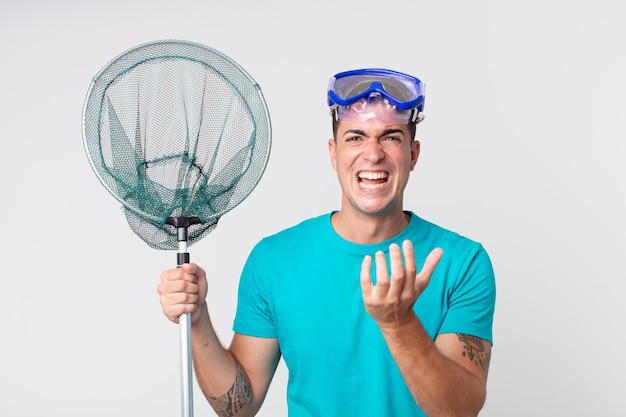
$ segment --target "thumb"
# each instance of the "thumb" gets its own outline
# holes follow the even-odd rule
[[[429,284],[432,274],[435,268],[439,262],[443,254],[443,250],[440,248],[435,248],[427,257],[421,270],[416,276],[415,285],[415,289],[418,294],[421,294]]]

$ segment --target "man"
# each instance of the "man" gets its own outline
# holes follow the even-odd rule
[[[289,417],[410,416],[476,416],[484,403],[490,354],[495,296],[494,276],[489,257],[481,245],[426,221],[403,208],[403,193],[420,152],[420,143],[414,138],[416,126],[423,117],[424,96],[422,83],[415,77],[385,69],[365,69],[340,73],[331,79],[328,96],[333,122],[334,138],[328,141],[329,155],[342,189],[341,209],[307,221],[260,241],[249,256],[241,276],[233,340],[228,350],[221,345],[212,327],[205,300],[207,289],[205,272],[194,263],[164,272],[158,289],[164,314],[175,323],[183,313],[192,312],[192,345],[196,375],[203,392],[219,416],[252,416],[260,409],[281,354],[289,370],[288,401]]]

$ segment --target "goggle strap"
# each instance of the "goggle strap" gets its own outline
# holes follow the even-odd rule
[[[413,123],[417,123],[422,120],[424,116],[421,114],[417,108],[414,108],[413,110],[413,114],[411,118],[411,122]]]

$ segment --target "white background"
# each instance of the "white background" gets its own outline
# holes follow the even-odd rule
[[[0,415],[5,417],[170,416],[180,415],[178,329],[161,314],[156,288],[161,270],[175,266],[175,254],[151,249],[130,231],[117,201],[99,184],[82,149],[81,110],[92,77],[116,55],[141,43],[161,39],[180,39],[203,43],[223,52],[243,66],[261,85],[272,116],[273,150],[265,176],[249,198],[222,219],[214,233],[190,248],[192,258],[210,273],[209,301],[218,333],[229,344],[239,272],[250,249],[260,238],[309,217],[338,208],[340,192],[325,149],[331,130],[324,96],[328,78],[336,72],[366,66],[388,67],[417,75],[427,84],[426,118],[417,131],[423,151],[407,190],[406,206],[427,219],[482,242],[492,256],[498,284],[493,356],[483,417],[624,416],[626,380],[625,292],[626,172],[626,18],[617,1],[340,1],[318,0],[301,4],[295,1],[65,1],[3,0],[0,6],[0,177],[3,269],[0,280]],[[260,416],[284,416],[286,372],[282,363]],[[196,415],[213,415],[196,387]]]

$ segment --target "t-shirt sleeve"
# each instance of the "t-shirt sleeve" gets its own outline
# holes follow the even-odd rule
[[[471,335],[488,341],[493,344],[493,338],[492,331],[496,291],[494,272],[490,258],[482,245],[476,244],[475,248],[469,252],[459,272],[457,281],[450,291],[449,298],[448,311],[440,329],[439,333],[458,333]]]
[[[246,262],[239,281],[237,308],[233,326],[234,332],[251,336],[268,338],[277,337],[273,314],[270,308],[268,284],[266,277],[270,270],[266,264],[269,258],[265,254],[263,241],[261,241],[252,251]]]

